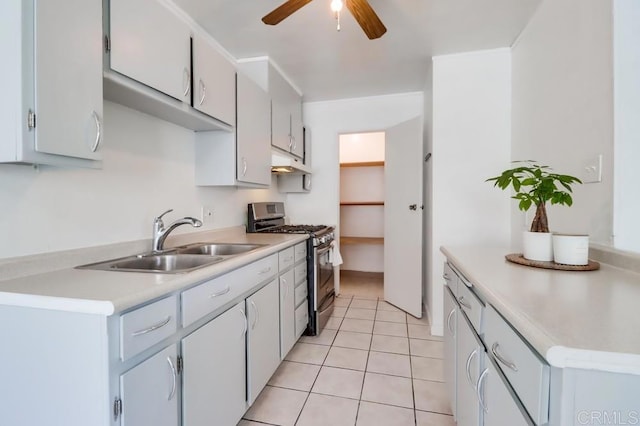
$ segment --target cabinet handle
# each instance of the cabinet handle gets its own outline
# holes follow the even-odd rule
[[[243,170],[242,175],[245,176],[247,171],[247,162],[245,157],[242,158],[243,166]]]
[[[518,372],[518,369],[515,364],[511,362],[506,360],[502,355],[498,353],[499,344],[498,342],[494,342],[491,348],[491,351],[495,358],[501,363],[515,372]]]
[[[248,329],[248,323],[246,315],[244,310],[240,308],[240,312],[242,316],[243,320],[243,329],[241,335],[242,338],[246,333]]]
[[[96,111],[92,111],[92,115],[94,119],[96,128],[96,135],[94,143],[91,148],[91,152],[96,152],[100,144],[102,137],[102,126],[101,121]]]
[[[266,267],[268,268],[265,268],[260,271],[259,270],[259,275],[262,275],[267,273],[271,271],[271,267]]]
[[[218,297],[228,293],[230,290],[230,286],[227,286],[226,288],[216,293],[211,294],[209,297],[212,298]]]
[[[485,413],[488,413],[488,408],[484,400],[483,393],[483,383],[489,372],[488,368],[485,368],[481,374],[478,380],[478,382],[476,388],[477,397],[482,409]]]
[[[206,97],[206,87],[201,78],[199,81],[199,84],[201,95],[199,102],[199,105],[203,105],[204,102]]]
[[[291,137],[293,142],[293,149],[294,151],[297,147],[297,142],[295,136],[292,135]]]
[[[168,324],[171,320],[173,318],[169,315],[166,319],[145,329],[139,330],[132,333],[133,338],[134,337],[146,334],[152,332],[161,328]]]
[[[168,397],[168,401],[172,400],[175,395],[177,387],[177,371],[173,362],[170,356],[166,358],[171,371],[172,377],[172,385],[170,393]]]
[[[293,137],[290,133],[288,136],[289,138],[289,142],[288,146],[290,150],[291,150],[293,143]]]
[[[183,93],[183,96],[187,96],[189,93],[191,89],[191,75],[190,71],[188,67],[185,67],[183,71],[183,76],[186,81],[185,89]]]
[[[444,273],[442,277],[447,281],[451,280],[450,279],[449,275],[445,273]]]
[[[251,327],[252,331],[257,326],[259,319],[259,312],[257,307],[254,301],[251,301],[251,306],[253,307],[255,315],[254,321]]]
[[[472,310],[472,306],[468,303],[466,302],[464,302],[464,296],[460,296],[458,300],[459,304],[464,308],[469,309],[467,310]]]
[[[284,294],[283,300],[287,298],[288,294],[289,288],[287,284],[287,280],[285,278],[281,278],[282,283],[284,286],[285,291]]]
[[[476,390],[476,386],[473,382],[473,381],[471,377],[470,367],[471,361],[478,353],[478,348],[475,348],[470,354],[466,362],[466,374],[468,382],[473,389]]]
[[[452,329],[451,325],[451,321],[452,317],[455,312],[455,308],[453,309],[452,309],[447,318],[447,327],[452,334],[454,335],[455,331]]]

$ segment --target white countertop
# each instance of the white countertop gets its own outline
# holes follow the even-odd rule
[[[190,234],[193,242],[214,242],[268,244],[261,248],[188,273],[164,274],[136,272],[106,271],[68,268],[50,272],[41,273],[0,281],[0,305],[6,305],[105,315],[111,315],[197,283],[202,282],[240,267],[307,239],[308,235],[280,234],[237,234],[233,238],[223,237],[203,240],[198,234]]]
[[[640,274],[601,264],[601,270],[585,272],[572,272],[541,269],[518,265],[506,261],[504,257],[510,251],[504,248],[468,247],[442,247],[441,251],[487,301],[499,311],[526,340],[553,366],[600,370],[640,375]]]

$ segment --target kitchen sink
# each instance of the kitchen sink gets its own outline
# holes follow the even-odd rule
[[[177,253],[182,254],[189,254],[213,256],[231,256],[245,253],[264,246],[260,244],[250,244],[204,243],[196,243],[176,249]]]
[[[174,273],[187,272],[223,261],[226,258],[219,256],[206,256],[186,254],[169,253],[171,254],[153,254],[132,256],[108,261],[79,266],[78,268],[87,269],[140,272],[163,273]]]

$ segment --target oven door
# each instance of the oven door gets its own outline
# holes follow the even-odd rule
[[[330,245],[314,248],[315,265],[314,266],[315,271],[314,290],[314,308],[316,311],[320,311],[320,306],[325,299],[334,289],[334,279],[333,266],[329,259]]]

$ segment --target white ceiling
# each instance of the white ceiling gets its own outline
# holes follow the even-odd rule
[[[303,93],[305,101],[311,101],[368,96],[424,90],[430,57],[437,55],[510,46],[529,20],[540,0],[368,0],[389,31],[379,39],[370,42],[345,7],[341,15],[341,32],[336,32],[336,23],[329,6],[331,0],[314,0],[276,26],[262,24],[261,18],[285,0],[174,0],[218,41],[227,50],[237,59],[269,55]]]

